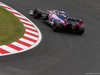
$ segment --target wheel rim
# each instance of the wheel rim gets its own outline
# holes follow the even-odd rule
[[[35,9],[34,12],[33,16],[36,17],[37,17],[38,13],[37,9],[36,11]]]

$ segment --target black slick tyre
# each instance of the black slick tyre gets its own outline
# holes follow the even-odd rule
[[[43,12],[39,9],[35,9],[33,12],[33,17],[39,19],[41,17],[42,13]]]
[[[76,34],[82,35],[83,34],[85,30],[85,26],[83,25],[81,26],[80,26],[76,28],[75,29],[75,33],[78,33]]]
[[[58,22],[54,22],[53,26],[52,27],[53,31],[57,31],[55,32],[60,31],[61,31],[63,27],[62,23]]]

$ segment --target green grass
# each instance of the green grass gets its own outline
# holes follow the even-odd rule
[[[19,19],[10,12],[5,9],[4,8],[0,6],[0,45],[5,45],[13,42],[18,40],[19,39],[24,35],[25,31],[25,27],[24,26]]]

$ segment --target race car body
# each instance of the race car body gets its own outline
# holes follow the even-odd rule
[[[49,10],[43,11],[39,9],[35,9],[33,12],[32,10],[28,13],[31,15],[35,18],[40,19],[38,18],[43,18],[45,21],[51,25],[52,25],[52,29],[55,31],[60,31],[64,29],[68,29],[79,34],[83,34],[85,30],[85,28],[83,24],[83,21],[81,19],[69,18],[68,14],[61,10]]]

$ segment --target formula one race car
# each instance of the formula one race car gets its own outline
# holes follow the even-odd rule
[[[43,11],[39,9],[34,9],[34,11],[30,10],[29,14],[33,16],[33,17],[37,19],[41,18],[51,25],[52,25],[52,26],[53,31],[62,31],[63,29],[67,29],[72,31],[78,34],[83,34],[85,30],[85,26],[83,25],[83,21],[80,19],[73,18],[69,18],[68,14],[61,10],[49,10]]]

